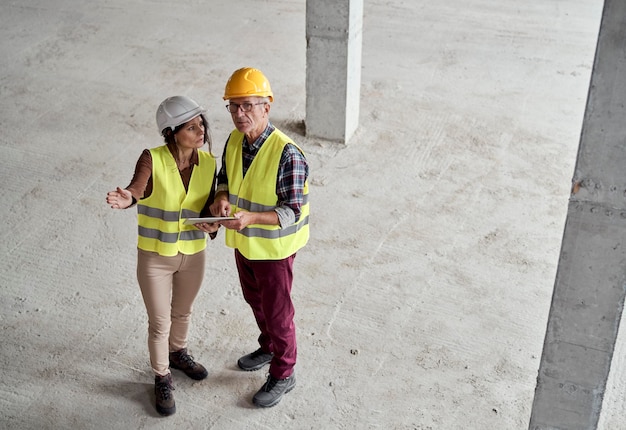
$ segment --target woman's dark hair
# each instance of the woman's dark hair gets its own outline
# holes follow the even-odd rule
[[[185,127],[188,122],[178,125],[172,132],[171,128],[167,128],[163,133],[165,144],[175,144],[175,136],[181,129]],[[208,151],[212,156],[212,140],[208,121],[205,115],[201,113],[200,117],[203,123],[204,127],[204,141],[208,146]]]

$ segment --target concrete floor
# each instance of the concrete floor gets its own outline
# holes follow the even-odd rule
[[[305,65],[305,1],[120,1],[27,0],[3,3],[0,19],[0,98],[2,201],[0,304],[1,347],[0,427],[8,429],[194,428],[201,429],[291,428],[296,429],[527,429],[602,7],[602,1],[460,2],[365,1],[364,13],[361,126],[347,146],[303,137]],[[251,314],[240,295],[231,251],[223,246],[223,235],[209,245],[206,281],[195,307],[190,344],[191,353],[209,369],[210,378],[196,383],[175,372],[177,415],[163,419],[155,412],[146,341],[146,316],[135,278],[135,211],[111,211],[104,202],[106,191],[127,184],[141,150],[161,144],[154,123],[155,108],[167,95],[188,94],[207,107],[218,156],[232,125],[220,98],[229,73],[244,65],[260,67],[270,79],[276,97],[270,118],[304,148],[311,163],[312,239],[296,260],[295,300],[299,341],[298,387],[273,409],[257,410],[249,402],[266,374],[237,372],[235,359],[255,348],[256,331]],[[601,428],[621,429],[622,392],[611,390]]]

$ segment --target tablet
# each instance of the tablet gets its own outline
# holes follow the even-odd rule
[[[191,225],[199,223],[214,223],[220,221],[233,220],[237,218],[233,217],[205,217],[203,218],[186,218],[183,224],[187,225]]]

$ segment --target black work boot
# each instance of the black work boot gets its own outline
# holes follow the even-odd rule
[[[251,353],[241,357],[238,361],[238,366],[243,370],[248,371],[252,371],[257,370],[270,363],[273,357],[273,354],[264,352],[260,347],[259,349]]]
[[[196,380],[201,380],[207,377],[208,373],[205,367],[194,361],[194,358],[187,353],[187,348],[180,349],[182,350],[169,353],[170,368],[181,370],[189,377]]]
[[[174,414],[176,411],[175,403],[172,391],[174,390],[171,374],[164,376],[155,375],[155,385],[156,407],[157,412],[162,415],[167,416]]]
[[[270,373],[266,382],[253,398],[253,402],[256,406],[263,407],[271,407],[279,403],[283,396],[294,388],[296,384],[295,373],[293,373],[290,377],[283,379],[274,378]]]

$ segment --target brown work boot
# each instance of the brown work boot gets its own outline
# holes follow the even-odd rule
[[[162,415],[167,416],[174,414],[176,411],[175,403],[172,391],[174,390],[171,374],[164,376],[155,375],[155,385],[156,407],[157,412]]]
[[[169,353],[170,368],[181,370],[189,377],[196,380],[201,380],[207,377],[208,373],[205,367],[194,361],[194,358],[187,353],[187,348],[180,349],[182,350]]]

